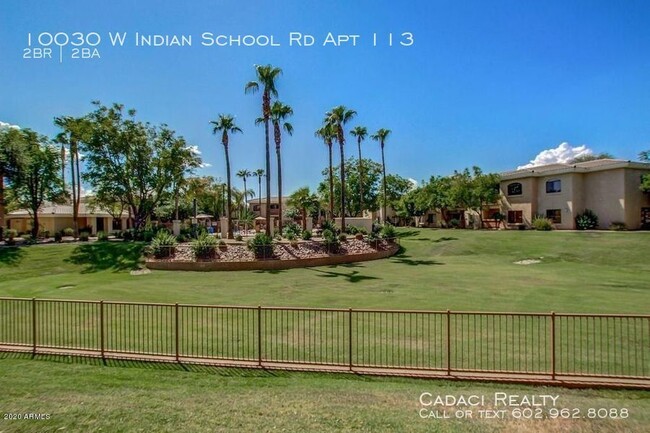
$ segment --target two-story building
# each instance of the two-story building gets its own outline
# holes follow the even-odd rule
[[[572,164],[554,164],[517,170],[501,174],[501,212],[504,216],[508,227],[529,226],[537,214],[551,219],[557,229],[576,229],[575,217],[587,209],[591,210],[599,217],[599,228],[606,229],[613,223],[623,223],[629,229],[650,228],[650,195],[640,190],[642,176],[650,173],[650,164],[644,163],[610,159],[605,159]]]

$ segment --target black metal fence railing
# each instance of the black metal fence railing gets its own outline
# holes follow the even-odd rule
[[[194,305],[9,298],[0,298],[0,350],[59,350],[115,357],[121,355],[147,355],[173,357],[177,360],[197,359],[247,361],[261,365],[265,363],[338,366],[349,369],[372,368],[415,371],[464,372],[543,375],[553,379],[559,376],[577,376],[650,380],[650,315],[629,315],[424,311]]]

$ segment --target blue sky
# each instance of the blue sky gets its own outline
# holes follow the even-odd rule
[[[213,165],[199,173],[223,176],[225,168],[222,148],[207,123],[219,113],[234,113],[245,134],[231,138],[232,169],[263,167],[263,129],[253,125],[260,112],[260,95],[244,95],[244,83],[254,78],[253,64],[274,64],[285,71],[278,83],[280,99],[294,108],[294,135],[283,142],[284,190],[289,191],[303,185],[316,186],[327,161],[326,147],[312,136],[328,109],[341,103],[359,112],[351,126],[362,124],[372,131],[385,126],[393,131],[386,145],[388,171],[419,180],[477,164],[487,171],[505,171],[527,163],[543,150],[555,148],[562,142],[608,152],[625,159],[635,159],[639,151],[650,148],[650,5],[645,1],[412,1],[405,5],[389,1],[193,1],[190,6],[178,1],[114,1],[108,2],[11,0],[3,2],[0,30],[0,120],[54,135],[53,116],[84,114],[91,109],[90,101],[119,102],[138,110],[140,120],[167,124],[200,148],[204,161]],[[98,48],[101,59],[70,60],[71,46],[65,46],[63,63],[53,60],[22,59],[28,33],[77,32],[97,32],[103,38]],[[206,47],[201,45],[201,33],[273,35],[281,47]],[[192,34],[192,47],[134,47],[134,32],[145,34]],[[321,46],[327,33],[361,35],[356,46]],[[316,43],[311,47],[288,47],[288,33],[294,31],[315,35]],[[107,32],[128,32],[125,47],[111,47]],[[365,156],[379,160],[379,145],[369,140],[363,146]],[[407,48],[397,45],[401,32],[412,32],[415,44]],[[372,33],[385,40],[373,48]],[[395,45],[387,47],[385,41],[392,31]],[[357,154],[350,137],[347,155]]]

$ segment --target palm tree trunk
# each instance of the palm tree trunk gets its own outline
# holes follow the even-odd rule
[[[73,234],[75,239],[79,237],[78,226],[78,218],[77,197],[77,181],[75,160],[76,158],[74,145],[71,142],[70,157],[71,183],[72,195],[73,217]]]
[[[282,233],[283,227],[283,222],[282,193],[282,180],[281,157],[281,151],[279,145],[276,149],[277,160],[278,180],[278,199],[279,203],[278,206],[279,214],[278,227],[279,233]]]
[[[227,200],[226,213],[228,226],[227,233],[227,239],[234,239],[233,233],[232,222],[232,207],[231,174],[228,146],[224,144],[226,160],[227,190]]]
[[[266,201],[265,206],[266,232],[267,236],[271,236],[271,225],[270,202],[271,190],[270,167],[270,160],[269,137],[269,122],[268,118],[265,118],[265,139],[266,175]]]
[[[5,213],[4,192],[4,173],[0,171],[0,241],[4,240]]]
[[[359,212],[361,217],[363,217],[364,206],[363,193],[363,174],[362,167],[361,144],[361,140],[359,137],[358,142],[358,147],[359,161],[358,165],[359,173],[358,172],[359,178],[359,194],[360,198],[359,205],[360,205]]]
[[[260,215],[261,217],[261,210],[262,206],[261,197],[261,176],[258,176],[258,202]]]
[[[387,209],[386,176],[385,164],[384,155],[384,147],[383,142],[381,146],[382,164],[382,174],[383,182],[382,180],[383,194],[383,221],[385,224],[387,217],[386,215]]]
[[[333,175],[333,166],[332,147],[332,143],[329,143],[328,150],[329,148],[329,206],[330,220],[334,220],[334,198]]]
[[[246,177],[243,177],[244,187],[244,196],[243,209],[244,209],[248,209],[247,202],[247,181]],[[244,229],[247,230],[247,222],[244,222]],[[243,214],[243,210],[239,213],[242,214]]]
[[[346,198],[345,189],[345,172],[344,147],[344,143],[341,139],[339,142],[341,163],[340,167],[341,187],[341,233],[344,233],[346,228],[345,223],[345,202]]]

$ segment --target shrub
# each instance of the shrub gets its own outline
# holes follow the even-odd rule
[[[63,235],[69,237],[74,235],[74,231],[73,229],[68,227],[69,228],[64,228],[62,231]]]
[[[47,240],[48,239],[50,238],[50,232],[49,230],[45,230],[41,232],[42,238]]]
[[[549,231],[553,229],[553,224],[551,220],[543,216],[537,216],[534,217],[532,221],[532,225],[535,230],[542,231]]]
[[[576,215],[576,226],[578,230],[587,230],[596,229],[598,226],[598,217],[594,212],[589,209],[585,209],[584,213]]]
[[[240,234],[239,234],[235,236],[235,240],[238,241],[240,241],[240,243],[243,239],[242,235]]]
[[[321,224],[321,228],[323,232],[323,233],[327,230],[331,231],[331,232],[335,233],[339,230],[338,229],[335,224],[334,221],[326,220]]]
[[[623,231],[627,230],[627,226],[626,226],[625,222],[612,222],[609,227],[610,230],[617,231]]]
[[[226,250],[227,248],[227,243],[222,239],[221,239],[217,241],[215,239],[215,241],[221,250]]]
[[[54,238],[55,242],[59,243],[63,242],[62,241],[63,236],[61,232],[56,232],[54,236]]]
[[[216,246],[217,242],[216,238],[215,238],[206,234],[201,235],[195,240],[191,243],[191,248],[194,254],[197,259],[209,259],[215,257],[216,253]]]
[[[336,235],[332,230],[327,229],[323,231],[322,235],[324,239],[324,243],[328,252],[331,253],[335,253],[339,251],[340,243]]]
[[[341,242],[347,242],[347,238],[346,234],[342,233],[338,236],[338,240]]]
[[[151,253],[157,258],[165,258],[173,256],[175,253],[175,247],[177,246],[177,242],[176,237],[166,231],[159,231],[156,235],[151,242],[150,249]]]
[[[264,258],[271,257],[273,253],[273,237],[268,236],[264,233],[257,233],[252,239],[248,241],[248,248],[254,252],[256,258]]]
[[[141,232],[140,236],[138,236],[138,238],[146,242],[151,242],[153,239],[155,235],[155,233],[153,230],[149,229],[148,229]]]
[[[301,238],[304,240],[309,240],[312,238],[312,234],[311,231],[307,230],[304,230],[301,235]]]
[[[380,237],[384,239],[394,239],[397,235],[395,228],[391,224],[387,223],[385,223],[382,227],[380,233]]]
[[[181,233],[176,237],[176,238],[179,243],[187,242],[189,239],[185,234]]]
[[[455,218],[452,218],[449,222],[449,227],[454,228],[458,228],[460,225],[460,220]]]
[[[89,232],[85,231],[81,232],[80,232],[79,236],[79,240],[83,242],[84,242],[88,241],[90,236]]]
[[[122,239],[123,235],[123,232],[119,230],[115,231],[114,230],[113,234],[116,239]]]
[[[18,231],[14,229],[9,229],[5,231],[6,238],[8,239],[12,239],[18,236]]]
[[[102,231],[99,231],[97,234],[98,241],[100,241],[105,242],[109,240],[109,238],[108,234]]]
[[[368,235],[368,232],[366,228],[362,227],[360,227],[358,231],[358,234],[365,235],[363,236]]]
[[[133,231],[129,229],[124,231],[122,237],[124,241],[130,241],[134,240],[134,235]]]
[[[285,238],[290,241],[295,241],[296,239],[296,234],[293,233],[293,232],[289,232],[285,234]]]
[[[355,226],[351,225],[349,226],[347,226],[346,231],[348,234],[354,235],[358,233],[359,232],[359,228]]]
[[[293,222],[289,222],[284,226],[283,233],[284,237],[288,239],[289,239],[290,234],[294,239],[298,236],[299,236],[301,232],[301,228],[297,223]]]

